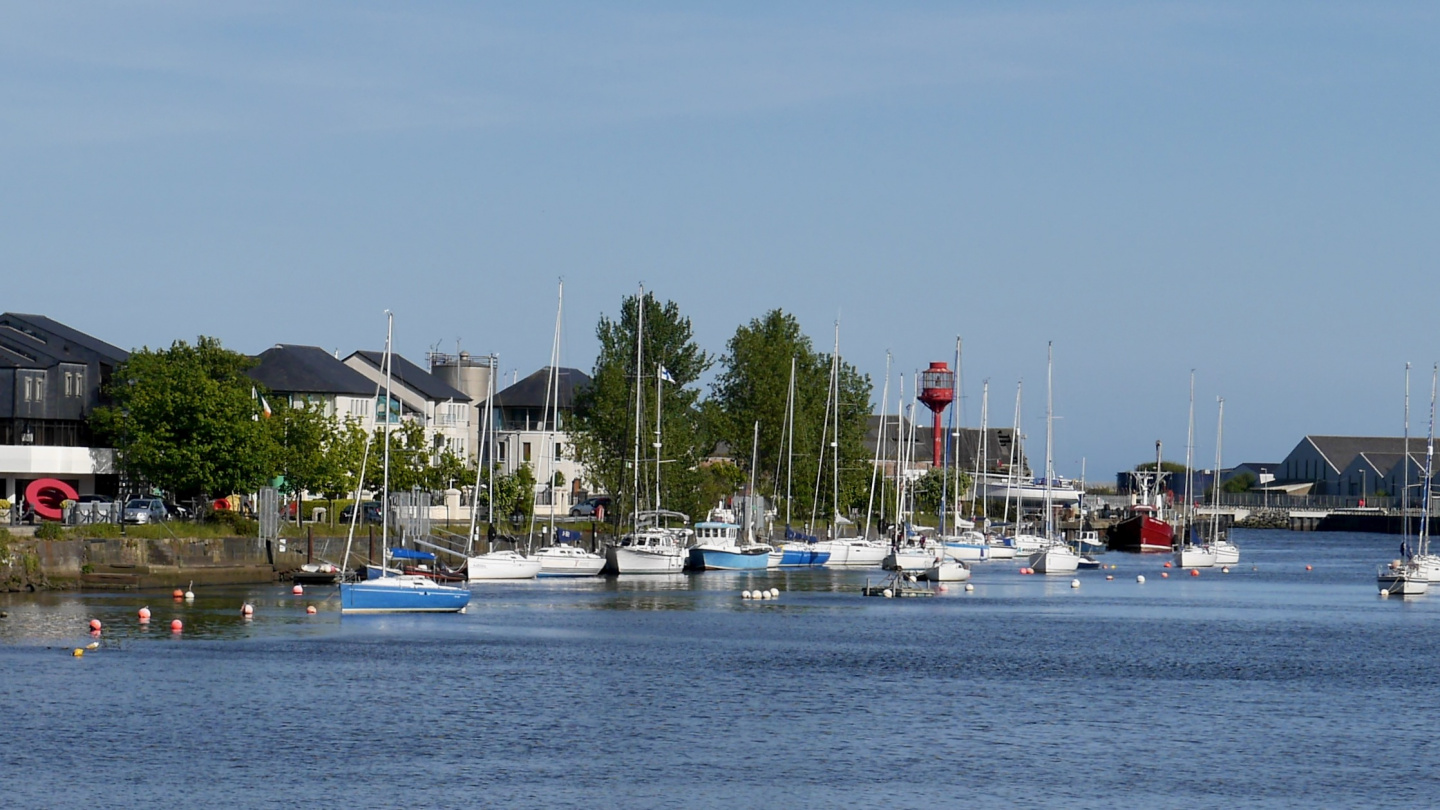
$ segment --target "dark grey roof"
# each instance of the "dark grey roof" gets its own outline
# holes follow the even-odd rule
[[[318,347],[280,344],[258,355],[258,365],[247,372],[249,376],[273,392],[286,393],[374,396],[377,390],[376,383],[349,367],[325,350]]]
[[[469,402],[471,397],[440,380],[432,374],[401,356],[392,354],[392,379],[420,393],[432,401],[455,400],[459,402]],[[356,351],[350,356],[359,358],[377,370],[382,370],[384,353],[377,351]]]
[[[1337,472],[1344,471],[1362,452],[1402,454],[1405,450],[1405,443],[1403,437],[1361,437],[1339,436],[1312,436],[1305,436],[1305,440],[1311,443]],[[1410,453],[1424,452],[1425,444],[1424,439],[1411,437],[1410,442]]]
[[[4,313],[0,318],[0,365],[8,367],[48,368],[60,362],[84,363],[97,362],[113,366],[127,360],[128,352],[44,316],[16,313]]]
[[[987,428],[986,433],[986,454],[987,470],[993,472],[1009,466],[1014,431],[1010,428]],[[957,428],[950,451],[952,459],[963,469],[974,469],[981,449],[981,431],[976,428]],[[909,452],[913,463],[933,463],[933,426],[917,424],[914,431],[914,445]],[[886,452],[893,457],[898,427],[902,434],[909,429],[909,421],[891,413],[885,417]],[[865,443],[866,451],[873,454],[879,441],[881,418],[877,415],[869,415]],[[1016,449],[1020,455],[1017,461],[1024,470],[1029,470],[1020,448]]]
[[[549,380],[549,367],[544,367],[496,394],[495,406],[501,408],[526,408],[543,409],[547,403],[546,391]],[[577,391],[590,385],[591,377],[578,369],[558,367],[558,409],[563,410],[573,409],[575,395]]]

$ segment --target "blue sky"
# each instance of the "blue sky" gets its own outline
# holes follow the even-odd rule
[[[1226,462],[1280,460],[1304,433],[1399,434],[1404,362],[1415,362],[1420,392],[1440,351],[1434,323],[1440,9],[1421,3],[323,3],[100,3],[77,6],[0,2],[0,253],[7,273],[3,309],[44,313],[127,348],[210,334],[245,352],[288,341],[347,351],[381,345],[386,308],[396,311],[397,348],[419,362],[428,348],[493,352],[524,375],[548,361],[558,278],[567,281],[563,363],[588,368],[594,360],[594,322],[641,282],[691,315],[701,344],[718,355],[737,325],[776,306],[793,312],[823,347],[838,315],[844,355],[879,380],[887,349],[907,372],[952,355],[955,335],[965,338],[966,423],[978,422],[980,380],[992,381],[992,423],[1009,423],[1016,381],[1024,378],[1032,456],[1041,454],[1046,341],[1055,341],[1056,468],[1103,478],[1150,456],[1156,438],[1183,460],[1188,372],[1197,369],[1198,460],[1212,460],[1216,395],[1226,396]]]

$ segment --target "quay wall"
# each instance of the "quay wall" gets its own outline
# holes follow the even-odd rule
[[[252,584],[273,582],[306,562],[303,542],[283,553],[255,538],[176,538],[154,539],[122,538],[49,540],[13,535],[0,541],[0,591],[28,591],[81,588],[111,589],[184,587],[190,584]]]

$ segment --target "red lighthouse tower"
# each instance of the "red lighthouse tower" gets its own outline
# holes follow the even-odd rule
[[[944,466],[942,435],[941,414],[955,398],[955,376],[946,362],[931,362],[929,368],[920,375],[920,392],[917,399],[931,410],[933,414],[933,466],[939,468]]]

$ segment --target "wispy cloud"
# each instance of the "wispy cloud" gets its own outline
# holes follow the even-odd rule
[[[930,6],[821,4],[743,7],[723,3],[701,11],[585,4],[528,5],[522,10],[467,4],[387,5],[256,3],[239,6],[156,1],[102,5],[14,4],[0,11],[0,118],[13,137],[122,139],[200,133],[336,132],[422,128],[464,129],[519,125],[581,125],[663,117],[724,116],[949,88],[957,93],[1070,83],[1114,72],[1164,71],[1181,62],[1224,62],[1225,54],[1177,42],[1177,32],[1198,26],[1225,26],[1246,14],[1235,7],[1183,4]]]

